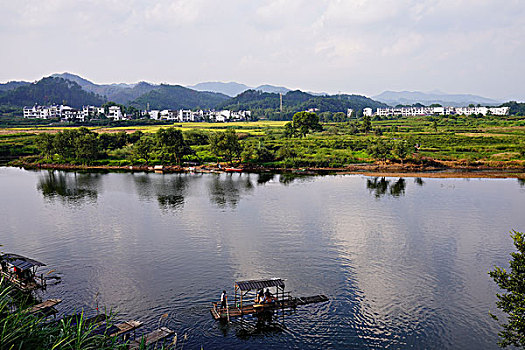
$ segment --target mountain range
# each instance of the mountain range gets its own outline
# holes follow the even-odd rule
[[[497,105],[501,103],[495,100],[473,95],[447,94],[437,91],[425,93],[414,91],[386,91],[372,98],[360,95],[341,94],[331,95],[292,90],[282,86],[262,85],[254,88],[235,82],[205,82],[188,87],[166,84],[152,84],[144,81],[134,84],[96,84],[80,76],[69,73],[61,73],[52,75],[35,82],[14,81],[0,84],[0,105],[19,108],[37,103],[39,104],[62,103],[77,107],[88,104],[100,105],[108,101],[141,109],[213,109],[252,110],[256,116],[274,119],[288,119],[297,111],[312,109],[322,112],[345,112],[350,108],[357,111],[367,107],[373,108],[420,103],[426,105],[437,103],[448,106],[464,106],[470,104]],[[283,107],[281,112],[280,105],[280,94],[282,94]]]
[[[440,104],[444,106],[451,106],[455,107],[468,106],[469,104],[494,105],[499,105],[503,102],[488,98],[470,94],[448,94],[438,91],[425,92],[413,91],[385,91],[380,94],[372,97],[372,99],[385,103],[392,106],[401,105],[410,105],[418,103],[425,105],[436,104]]]

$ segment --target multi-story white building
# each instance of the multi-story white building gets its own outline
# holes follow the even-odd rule
[[[124,115],[122,113],[120,106],[111,106],[108,108],[108,112],[107,117],[114,120],[122,120],[124,119]]]
[[[43,106],[35,105],[32,107],[24,107],[23,112],[24,118],[32,118],[45,119],[56,118],[60,117],[60,107],[55,105],[47,106]]]
[[[487,115],[489,114],[494,115],[507,115],[509,112],[509,107],[402,107],[398,108],[377,108],[375,115],[383,117],[390,116],[417,116],[440,115],[450,115],[454,114],[461,115],[480,115],[478,114]],[[363,114],[366,115],[365,110],[372,110],[365,108]]]
[[[105,114],[104,108],[95,106],[87,105],[89,106],[83,106],[82,109],[82,113],[84,120],[87,120],[91,118],[101,116],[99,115]]]
[[[178,110],[164,109],[166,110],[159,110],[141,111],[141,116],[149,116],[149,118],[156,120],[164,120],[178,122],[198,122],[202,121],[225,122],[249,120],[251,117],[251,111],[237,111],[223,110],[219,111],[201,110],[195,111],[182,109]],[[83,106],[81,110],[78,110],[69,106],[60,105],[44,106],[35,105],[32,107],[23,107],[24,118],[39,118],[44,119],[55,118],[59,118],[70,121],[87,121],[92,118],[97,117],[106,113],[104,107],[90,106]],[[121,120],[128,119],[132,116],[124,114],[119,106],[108,106],[107,117],[114,120]]]

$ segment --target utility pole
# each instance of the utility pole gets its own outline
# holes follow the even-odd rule
[[[280,114],[282,120],[283,104],[283,97],[282,93],[279,93],[280,97]]]

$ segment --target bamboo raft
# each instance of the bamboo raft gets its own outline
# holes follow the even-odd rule
[[[32,291],[40,288],[44,289],[46,286],[46,280],[42,274],[37,275],[37,270],[41,267],[46,265],[44,263],[16,254],[8,253],[0,256],[0,273],[4,280],[23,292],[32,292]]]
[[[49,299],[39,304],[33,306],[26,311],[30,314],[36,315],[40,315],[46,317],[53,315],[57,313],[57,310],[53,307],[58,304],[63,300],[59,299]]]
[[[225,308],[220,307],[219,303],[213,302],[210,311],[214,320],[226,319],[259,313],[263,312],[296,307],[302,305],[325,302],[329,300],[327,296],[323,295],[317,295],[305,297],[292,297],[289,292],[284,291],[285,285],[283,279],[271,279],[267,280],[255,280],[235,282],[235,297],[233,305],[229,305]],[[275,292],[273,301],[268,303],[258,302],[253,302],[245,303],[246,296],[251,292],[271,287],[275,287]],[[239,291],[239,300],[236,296]],[[258,300],[256,295],[255,300]]]
[[[133,320],[131,320],[118,324],[114,325],[114,327],[119,330],[116,330],[110,334],[111,337],[115,337],[128,332],[133,331],[142,326],[143,324],[142,322]]]
[[[139,349],[142,343],[147,347],[150,345],[162,340],[167,337],[173,334],[174,331],[166,327],[162,327],[144,336],[139,339],[132,341],[129,345],[129,349]]]

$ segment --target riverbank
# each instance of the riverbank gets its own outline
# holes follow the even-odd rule
[[[222,173],[226,172],[249,173],[278,173],[302,175],[357,174],[369,176],[394,177],[452,178],[512,178],[525,179],[525,161],[481,163],[483,162],[468,163],[461,161],[440,161],[427,159],[425,162],[417,163],[408,162],[403,164],[392,162],[382,162],[354,164],[343,167],[332,168],[326,167],[277,168],[273,167],[257,166],[243,164],[233,167],[223,164],[210,164],[194,166],[165,165],[161,166],[140,165],[120,166],[98,165],[50,164],[41,164],[25,162],[22,158],[9,163],[8,165],[28,169],[40,169],[74,171],[115,172],[150,172],[173,173]]]

